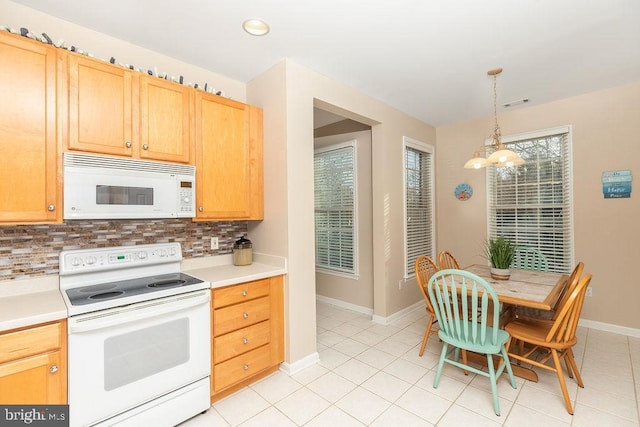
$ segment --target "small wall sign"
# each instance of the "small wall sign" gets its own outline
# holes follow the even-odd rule
[[[606,171],[602,173],[603,194],[605,199],[622,198],[629,198],[632,190],[632,177],[631,170],[620,170],[616,171]]]
[[[464,183],[457,185],[454,191],[454,194],[457,199],[461,201],[465,201],[469,199],[473,195],[473,191],[472,187],[468,184]]]

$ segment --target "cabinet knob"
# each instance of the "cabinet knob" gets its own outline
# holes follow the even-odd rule
[[[52,374],[57,372],[58,370],[58,369],[57,365],[54,365],[50,367],[50,373],[52,373]]]
[[[248,338],[243,338],[242,341],[243,344],[247,344],[249,342]]]
[[[247,371],[249,370],[249,366],[248,364],[244,364],[243,366],[243,370]]]
[[[201,206],[198,208],[199,212],[203,212],[203,207]]]
[[[49,212],[50,211],[54,211],[55,209],[55,205],[53,204],[49,204],[47,208]]]
[[[132,147],[132,143],[129,141],[128,140],[125,144],[126,148],[130,148]]]
[[[242,291],[242,296],[247,296],[248,294],[249,293],[245,290]]]
[[[142,148],[145,150],[148,150],[149,147],[148,144],[143,144]]]
[[[243,312],[243,317],[244,319],[248,319],[249,318],[249,314],[245,312],[244,314]]]

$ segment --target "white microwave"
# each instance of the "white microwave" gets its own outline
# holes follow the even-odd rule
[[[130,219],[153,218],[190,218],[195,216],[195,166],[73,153],[64,153],[63,195],[64,201],[63,219]]]

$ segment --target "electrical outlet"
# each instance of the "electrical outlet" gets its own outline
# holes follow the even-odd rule
[[[218,237],[211,237],[211,249],[213,250],[217,250],[219,247]]]
[[[401,290],[403,286],[404,280],[402,279],[399,280],[399,285],[398,289]]]
[[[590,285],[587,289],[586,295],[587,297],[591,297],[592,295],[592,288]]]

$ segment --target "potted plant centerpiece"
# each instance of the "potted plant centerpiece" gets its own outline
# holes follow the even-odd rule
[[[497,280],[507,280],[510,276],[510,271],[509,269],[514,257],[516,248],[512,241],[502,236],[500,236],[495,239],[490,239],[485,242],[484,249],[484,254],[491,264],[491,277]]]

